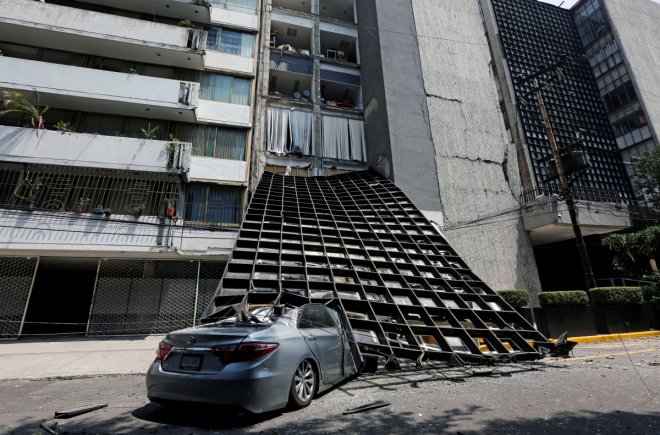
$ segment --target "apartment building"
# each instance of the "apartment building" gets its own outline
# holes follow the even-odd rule
[[[215,289],[236,238],[246,198],[252,134],[260,13],[257,0],[170,1],[2,0],[0,6],[0,85],[6,110],[23,97],[35,106],[49,108],[43,115],[43,128],[34,128],[30,115],[19,111],[0,116],[0,302],[1,308],[0,336],[6,337],[47,332],[126,333],[162,332],[193,324]]]
[[[626,5],[616,2],[604,0],[589,0],[578,3],[573,10],[574,19],[586,57],[592,69],[600,95],[605,104],[609,119],[624,162],[631,162],[633,158],[658,146],[657,126],[660,121],[659,100],[660,83],[655,72],[659,60],[658,51],[657,25],[660,20],[660,4],[650,0],[642,0]],[[630,176],[634,176],[634,168],[627,164],[626,169]]]

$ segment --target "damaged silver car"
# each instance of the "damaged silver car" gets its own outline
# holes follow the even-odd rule
[[[290,406],[295,408],[306,407],[317,395],[357,373],[346,334],[337,312],[321,304],[308,304],[299,308],[291,309],[271,306],[258,308],[249,312],[239,312],[238,316],[213,323],[170,333],[158,346],[155,359],[148,371],[146,381],[148,398],[154,402],[189,402],[235,406],[254,413],[260,413]]]

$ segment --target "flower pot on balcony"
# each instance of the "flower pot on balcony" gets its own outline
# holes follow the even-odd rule
[[[139,219],[142,215],[142,212],[133,212],[132,214],[135,219]]]
[[[85,212],[85,206],[82,204],[76,203],[74,206],[73,211],[78,214],[81,214]]]
[[[176,211],[175,208],[171,207],[168,207],[166,210],[166,216],[169,218],[171,218],[175,216],[176,215]]]
[[[96,207],[92,209],[92,213],[96,215],[102,215],[105,213],[105,209],[102,207]]]
[[[110,217],[112,214],[112,213],[111,209],[107,208],[103,210],[103,213],[106,218]]]

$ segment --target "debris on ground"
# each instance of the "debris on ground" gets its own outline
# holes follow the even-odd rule
[[[391,403],[386,401],[379,400],[375,402],[350,409],[344,412],[343,415],[348,415],[358,413],[391,405]]]
[[[108,404],[91,404],[93,405],[82,406],[68,409],[54,412],[54,418],[59,419],[66,419],[98,410],[103,408],[107,408]]]
[[[40,424],[40,427],[48,433],[52,435],[64,435],[68,433],[57,421],[53,420],[48,420],[50,421],[45,421]]]

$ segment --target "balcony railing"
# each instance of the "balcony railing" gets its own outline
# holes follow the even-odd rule
[[[612,190],[581,186],[571,186],[570,191],[574,200],[608,203],[625,204],[631,203],[631,199],[619,192]],[[520,202],[524,204],[536,201],[543,198],[549,198],[555,196],[559,199],[563,198],[563,194],[562,189],[558,186],[553,185],[538,188],[530,191],[524,192],[521,196]]]
[[[98,175],[92,171],[78,173],[37,170],[13,170],[9,168],[0,168],[0,207],[27,210],[39,210],[65,212],[127,215],[136,214],[147,216],[165,216],[167,207],[177,203],[180,196],[180,184],[176,182],[127,176],[123,177]]]

